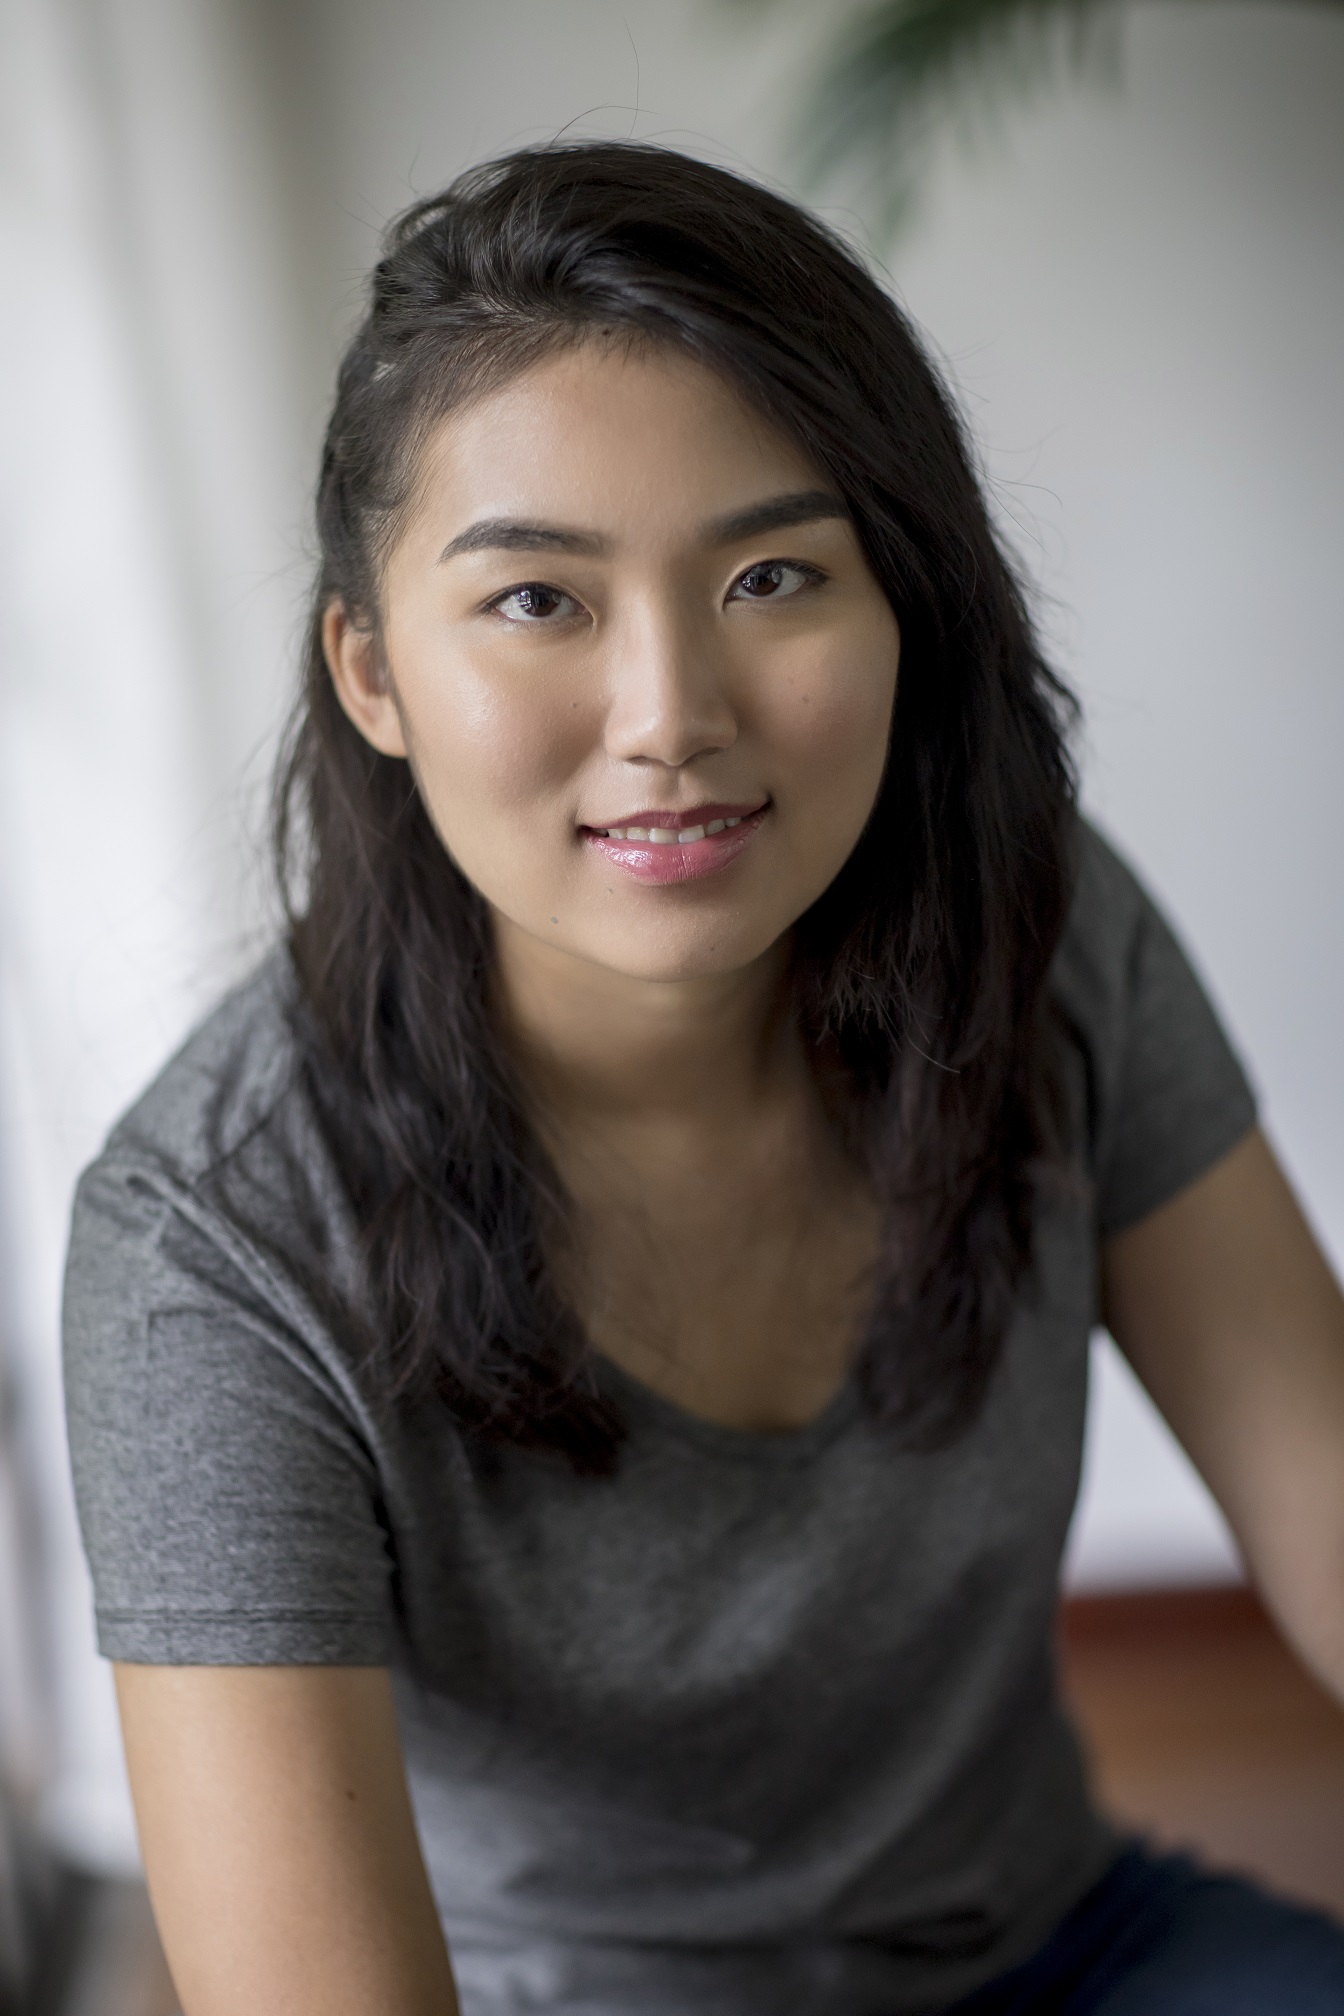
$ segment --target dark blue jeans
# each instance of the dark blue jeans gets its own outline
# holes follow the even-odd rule
[[[1032,1959],[957,2005],[948,2016],[1344,2016],[1344,1927],[1313,1911],[1275,1899],[1245,1880],[1207,1873],[1183,1856],[1158,1856],[1138,1845],[1127,1849]]]

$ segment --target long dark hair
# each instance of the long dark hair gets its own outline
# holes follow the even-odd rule
[[[1065,738],[1072,703],[1039,654],[1018,582],[995,541],[957,416],[904,316],[838,239],[789,202],[735,175],[659,147],[602,143],[525,150],[473,170],[393,223],[372,278],[369,308],[344,357],[321,465],[316,511],[321,548],[302,697],[278,780],[276,840],[303,1000],[309,1072],[365,1239],[376,1358],[393,1390],[434,1391],[481,1437],[562,1450],[583,1471],[612,1467],[622,1427],[546,1258],[565,1209],[489,1011],[492,943],[485,903],[446,854],[403,763],[374,753],[340,710],[323,658],[320,617],[332,597],[376,633],[380,577],[430,427],[458,401],[595,326],[682,348],[719,374],[797,443],[839,491],[902,629],[901,669],[885,778],[870,822],[839,877],[796,926],[793,971],[802,1028],[841,1062],[887,1227],[856,1371],[869,1410],[908,1440],[932,1446],[975,1417],[1031,1260],[1036,1191],[1053,1144],[1052,1037],[1044,983],[1068,906],[1074,783]]]

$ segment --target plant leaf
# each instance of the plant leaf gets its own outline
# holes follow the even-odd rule
[[[1121,0],[879,0],[850,25],[804,109],[800,138],[803,172],[817,182],[846,166],[866,166],[879,185],[888,225],[894,224],[910,205],[920,164],[938,126],[954,115],[963,128],[990,125],[1008,101],[1025,97],[1095,64],[1097,58],[1112,50]]]
[[[893,228],[908,210],[934,133],[952,116],[967,131],[994,124],[1006,105],[1087,69],[1115,70],[1123,0],[871,0],[837,35],[833,54],[803,104],[796,134],[803,175],[814,184],[845,168],[867,169],[886,227]],[[781,0],[724,0],[739,11],[763,11]],[[1342,0],[1304,0],[1306,5],[1338,8]]]

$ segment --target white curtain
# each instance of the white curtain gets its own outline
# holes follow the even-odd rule
[[[64,1446],[58,1351],[60,1273],[72,1183],[111,1123],[249,949],[259,908],[244,863],[271,729],[280,710],[296,593],[290,562],[302,457],[286,418],[302,408],[285,384],[283,249],[256,129],[258,96],[236,10],[182,0],[5,0],[0,78],[0,261],[7,297],[0,328],[0,1339],[12,1421],[0,1467],[0,1743],[10,1776],[41,1785],[40,1821],[59,1848],[91,1867],[126,1867],[136,1853],[107,1673],[94,1654],[89,1591],[75,1523]]]

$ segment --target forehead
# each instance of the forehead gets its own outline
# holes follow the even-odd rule
[[[488,515],[557,518],[612,535],[632,536],[639,529],[667,534],[755,501],[769,492],[817,487],[824,479],[801,449],[720,375],[677,349],[593,339],[553,352],[439,422],[425,446],[414,516],[429,539],[461,522]]]

